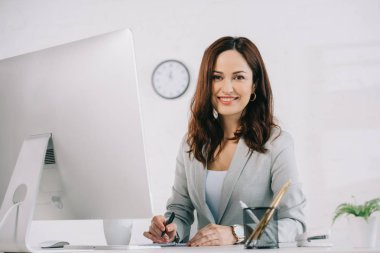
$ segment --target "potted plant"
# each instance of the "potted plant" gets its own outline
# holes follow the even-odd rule
[[[343,203],[338,206],[335,211],[335,214],[333,218],[333,224],[337,218],[343,215],[347,216],[350,227],[351,240],[354,247],[367,247],[371,248],[375,247],[376,242],[377,224],[377,216],[373,214],[380,210],[380,198],[377,198],[367,201],[363,204],[356,204],[356,200],[354,203]]]

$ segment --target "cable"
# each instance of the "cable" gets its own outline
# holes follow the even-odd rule
[[[0,231],[3,226],[3,224],[6,220],[11,212],[14,208],[19,206],[22,202],[18,202],[18,203],[13,204],[6,212],[4,216],[0,222]]]

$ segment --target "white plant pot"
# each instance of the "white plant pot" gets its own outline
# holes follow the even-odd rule
[[[350,215],[347,217],[350,231],[349,232],[351,241],[353,247],[358,248],[372,248],[376,247],[377,231],[377,215],[371,215],[367,222],[364,218]]]

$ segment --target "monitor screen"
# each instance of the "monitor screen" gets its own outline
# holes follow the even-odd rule
[[[146,218],[151,216],[151,202],[144,149],[143,136],[132,34],[126,29],[0,61],[0,158],[1,174],[0,202],[4,195],[24,139],[32,135],[47,133],[52,133],[52,141],[50,145],[51,156],[43,170],[40,185],[40,190],[34,214],[34,219],[119,219]]]

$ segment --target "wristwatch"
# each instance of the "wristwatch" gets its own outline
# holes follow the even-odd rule
[[[231,226],[233,236],[234,236],[236,240],[235,244],[237,244],[243,242],[245,239],[244,233],[244,229],[242,225],[236,225],[236,224]]]

